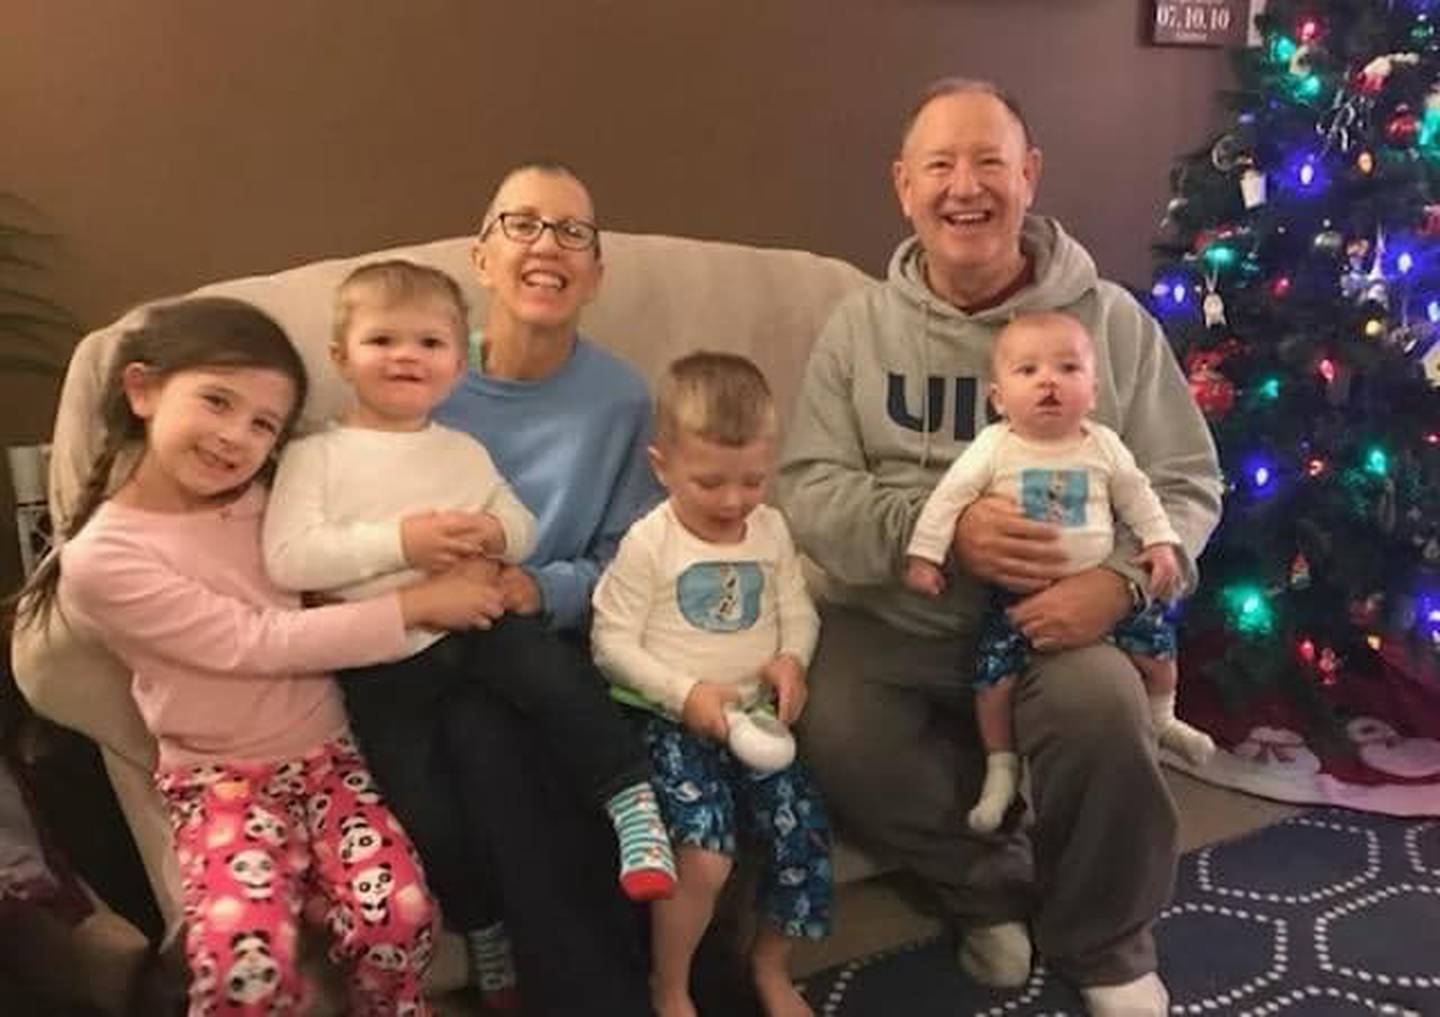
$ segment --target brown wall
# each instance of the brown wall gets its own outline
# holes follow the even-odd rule
[[[516,160],[552,155],[570,163],[590,182],[606,226],[807,248],[838,255],[878,273],[903,229],[887,181],[899,117],[921,84],[948,72],[994,78],[1013,90],[1028,110],[1047,159],[1039,207],[1062,218],[1114,278],[1143,282],[1172,157],[1199,144],[1219,121],[1213,95],[1229,77],[1218,51],[1154,48],[1141,42],[1149,0],[380,0],[366,4],[336,0],[0,0],[0,186],[35,201],[63,238],[51,290],[90,325],[104,323],[132,303],[226,277],[470,229],[499,173]],[[0,380],[0,439],[33,438],[47,429],[53,388]]]

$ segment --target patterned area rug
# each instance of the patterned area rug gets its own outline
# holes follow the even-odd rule
[[[1364,1014],[1440,1015],[1440,821],[1398,819],[1336,809],[1320,808],[1241,838],[1192,852],[1182,858],[1175,897],[1156,928],[1163,976],[1171,990],[1171,1014],[1336,1017]],[[820,1017],[931,1017],[1084,1014],[1078,994],[1039,965],[1024,988],[1002,992],[982,988],[966,978],[954,964],[954,943],[944,936],[857,960],[811,976],[803,989]]]

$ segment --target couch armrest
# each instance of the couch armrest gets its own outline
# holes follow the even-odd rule
[[[36,712],[52,721],[85,734],[106,751],[115,754],[150,774],[157,760],[156,744],[144,725],[130,692],[131,674],[101,643],[70,627],[57,609],[44,625],[17,626],[11,640],[11,667],[17,686]]]

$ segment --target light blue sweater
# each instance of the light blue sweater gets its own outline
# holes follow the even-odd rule
[[[540,587],[547,624],[556,629],[578,629],[588,622],[592,589],[631,523],[657,503],[661,495],[648,463],[647,448],[651,439],[651,404],[645,382],[629,364],[581,337],[567,362],[553,376],[536,382],[495,379],[471,370],[434,416],[441,423],[470,433],[485,445],[502,474],[538,521],[538,541],[525,565]],[[479,348],[473,351],[472,363],[480,364]]]

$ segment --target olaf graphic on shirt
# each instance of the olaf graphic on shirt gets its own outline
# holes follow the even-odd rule
[[[693,626],[706,632],[734,632],[752,627],[758,619],[764,583],[762,571],[755,562],[704,561],[690,565],[679,577],[676,584],[676,596],[681,615]]]
[[[1020,501],[1023,513],[1029,519],[1065,527],[1077,527],[1085,525],[1089,477],[1084,469],[1055,469],[1033,468],[1020,471]]]

